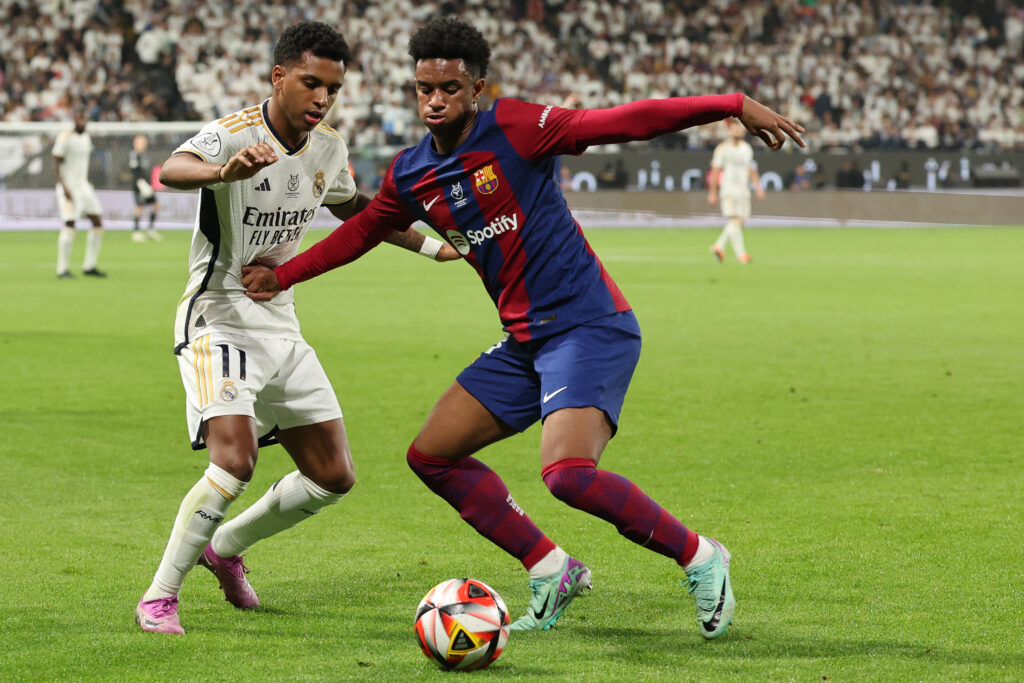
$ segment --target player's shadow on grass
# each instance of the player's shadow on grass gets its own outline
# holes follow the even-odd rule
[[[651,655],[658,657],[698,656],[725,659],[740,657],[748,660],[767,659],[777,661],[782,658],[821,659],[860,657],[885,657],[903,660],[917,660],[959,665],[972,664],[991,665],[1006,664],[1011,657],[966,647],[953,648],[917,643],[908,643],[890,639],[855,639],[829,636],[791,637],[771,632],[753,632],[735,627],[716,641],[705,641],[696,631],[696,626],[687,625],[686,630],[662,629],[589,627],[581,625],[574,627],[573,634],[576,639],[593,641],[593,646],[587,649],[592,656],[621,661],[633,654],[638,661],[650,661]]]

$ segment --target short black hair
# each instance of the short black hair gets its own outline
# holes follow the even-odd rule
[[[479,30],[468,23],[454,17],[442,17],[433,19],[419,28],[411,37],[409,43],[409,53],[415,64],[421,60],[437,58],[450,59],[462,59],[473,78],[485,78],[491,51],[488,43]]]
[[[340,33],[325,23],[312,21],[303,21],[289,27],[282,32],[274,50],[274,65],[283,65],[301,60],[304,52],[311,51],[314,56],[339,61],[346,66],[353,59],[349,45]]]

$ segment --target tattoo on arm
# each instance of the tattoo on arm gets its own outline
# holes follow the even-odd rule
[[[424,234],[411,228],[403,232],[397,231],[393,231],[389,236],[385,237],[384,241],[396,246],[418,253],[423,244],[425,238]]]

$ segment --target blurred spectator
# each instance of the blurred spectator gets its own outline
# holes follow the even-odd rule
[[[628,177],[622,157],[617,157],[614,162],[609,162],[603,171],[599,174],[597,179],[599,188],[616,189],[624,189],[628,182]]]
[[[812,189],[812,184],[811,177],[806,169],[804,164],[799,164],[795,169],[792,175],[789,177],[787,185],[789,189],[799,191]]]
[[[905,160],[901,162],[899,170],[890,181],[890,185],[896,189],[909,189],[911,186],[912,177],[910,171],[908,162]]]
[[[560,187],[563,192],[568,192],[573,190],[573,186],[572,174],[569,168],[562,163],[558,163],[556,166],[558,173],[558,178],[557,179]]]
[[[861,189],[864,185],[864,174],[856,165],[852,160],[844,160],[836,174],[835,187],[839,189]]]

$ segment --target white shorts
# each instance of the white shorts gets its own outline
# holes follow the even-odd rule
[[[68,198],[60,185],[56,186],[57,203],[62,223],[94,215],[99,216],[102,212],[102,208],[92,185],[87,183],[86,184],[68,187],[72,194],[72,198]]]
[[[745,195],[721,195],[721,203],[722,215],[726,217],[732,217],[749,218],[751,215],[751,199],[749,193]]]
[[[223,415],[246,415],[255,418],[260,447],[276,443],[275,434],[280,430],[342,418],[342,412],[332,387],[312,347],[303,340],[258,339],[215,331],[211,331],[182,348],[178,355],[179,367],[185,389],[187,421],[192,448],[198,450],[206,447],[202,432],[204,420]]]

